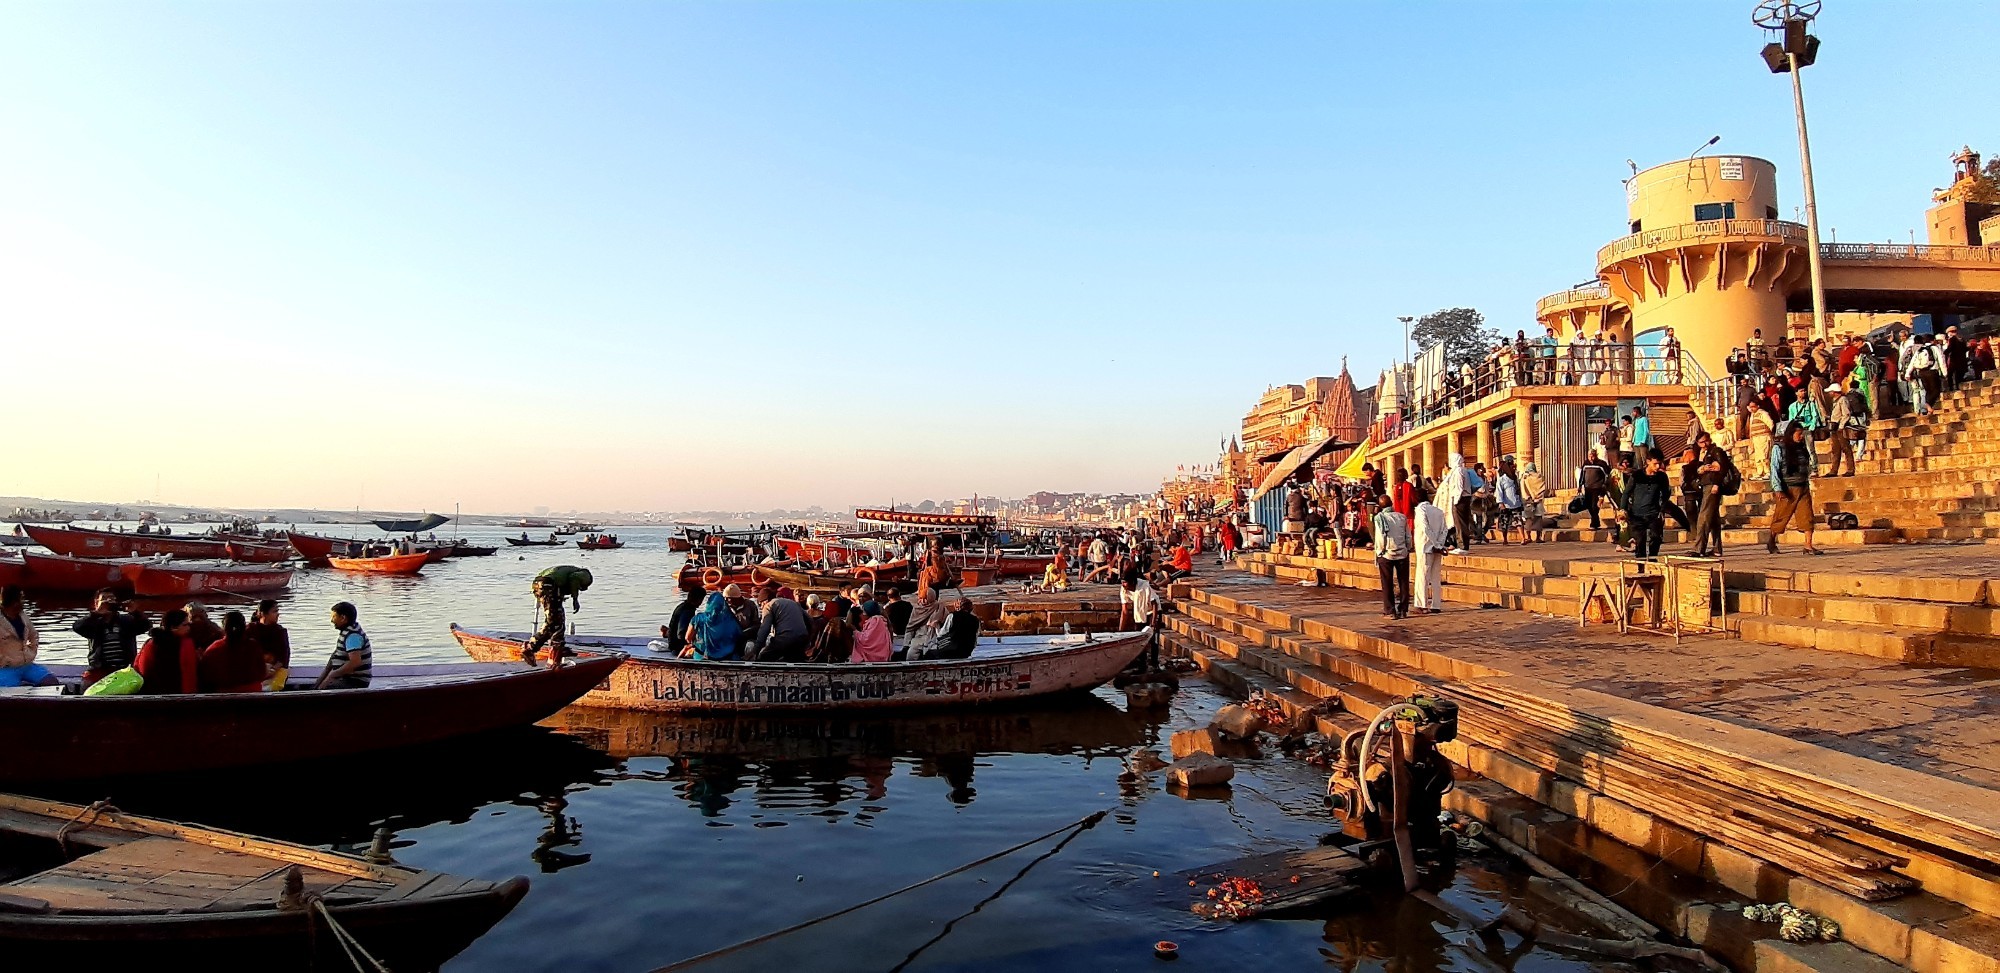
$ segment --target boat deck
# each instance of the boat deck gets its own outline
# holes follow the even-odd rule
[[[282,896],[290,865],[263,857],[156,836],[141,836],[85,855],[62,865],[1,886],[0,891],[14,898],[45,902],[47,911],[69,913],[228,912],[275,906]],[[305,893],[320,895],[330,905],[381,899],[400,890],[396,882],[351,876],[300,864]],[[404,880],[404,885],[414,886],[422,883],[421,872]]]

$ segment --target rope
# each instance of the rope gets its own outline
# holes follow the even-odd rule
[[[913,884],[821,916],[760,936],[698,955],[657,969],[652,973],[668,973],[689,968],[826,922],[994,861],[1068,831],[1083,831],[1093,827],[1109,812],[1101,810],[1076,821],[966,864],[954,868]]]
[[[357,970],[367,973],[371,968],[378,973],[392,973],[387,966],[367,952],[357,939],[338,922],[328,908],[319,894],[313,893],[307,897],[311,905],[324,919],[350,961]],[[366,960],[367,966],[362,965],[362,960]]]
[[[121,813],[110,802],[108,798],[94,802],[82,810],[58,830],[56,838],[60,850],[67,856],[69,850],[67,844],[68,837],[72,830],[91,826],[102,815],[106,813],[116,814]]]
[[[980,912],[1016,884],[1038,865],[1061,852],[1067,844],[1088,829],[1087,825],[1071,832],[1049,850],[1026,864],[1015,875],[967,912],[949,921],[938,934],[909,953],[904,960],[891,969],[888,973],[902,973],[925,951],[948,936],[960,921]]]

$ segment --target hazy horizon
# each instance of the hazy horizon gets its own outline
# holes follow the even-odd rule
[[[1594,250],[1623,232],[1625,160],[1670,162],[1720,133],[1715,152],[1773,159],[1786,217],[1801,203],[1789,86],[1762,66],[1748,0],[1665,5],[1364,3],[649,4],[15,3],[0,12],[0,296],[11,388],[33,420],[2,490],[48,496],[139,496],[216,506],[417,509],[756,510],[1039,491],[1146,492],[1181,465],[1206,463],[1266,386],[1337,373],[1344,355],[1363,387],[1403,349],[1395,316],[1470,305],[1506,331],[1531,326],[1533,300],[1591,276]],[[1981,4],[1843,4],[1821,16],[1822,58],[1805,76],[1824,226],[1840,241],[1909,239],[1958,146],[1992,134],[1960,98],[1910,98],[1895,78],[1936,66],[1937,24],[1964,50],[1993,49],[2000,25]]]

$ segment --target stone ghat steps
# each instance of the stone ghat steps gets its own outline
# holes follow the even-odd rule
[[[1484,736],[1476,713],[1458,741],[1443,748],[1447,757],[1492,783],[1467,782],[1453,807],[1476,815],[1591,883],[1656,924],[1719,953],[1743,970],[1889,971],[1903,967],[1923,973],[1995,970],[2000,921],[1967,906],[2000,907],[2000,881],[1977,865],[1929,857],[1918,863],[1926,886],[1949,890],[1954,901],[1926,891],[1879,903],[1862,902],[1777,868],[1701,834],[1594,791],[1593,784],[1511,752],[1508,738]],[[1190,655],[1219,682],[1266,690],[1293,714],[1312,712],[1327,735],[1350,732],[1387,702],[1419,691],[1459,696],[1459,686],[1509,677],[1499,670],[1343,627],[1330,615],[1287,608],[1300,598],[1282,588],[1233,585],[1217,591],[1194,587],[1167,622],[1168,648]],[[1842,922],[1845,949],[1773,957],[1729,948],[1714,924],[1742,923],[1735,911],[1746,901],[1787,901]],[[1615,848],[1595,847],[1588,856],[1570,856],[1542,842],[1578,832],[1515,833],[1523,821],[1589,823],[1591,835],[1648,857],[1619,879],[1595,871],[1602,863],[1620,860]],[[1363,720],[1325,712],[1328,702]]]
[[[1723,628],[1745,639],[1785,647],[1851,654],[1903,662],[2000,668],[2000,611],[1986,581],[1891,576],[1729,571]],[[1445,558],[1441,596],[1447,604],[1488,606],[1575,619],[1587,574],[1616,575],[1617,562],[1544,560],[1474,555]],[[1373,559],[1354,551],[1347,559],[1329,560],[1258,554],[1242,560],[1251,573],[1286,583],[1315,582],[1375,593],[1382,589]]]

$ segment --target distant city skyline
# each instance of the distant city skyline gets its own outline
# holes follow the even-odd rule
[[[492,4],[15,4],[1,10],[0,302],[8,386],[27,418],[0,490],[28,496],[161,497],[206,506],[522,511],[837,508],[893,498],[1149,491],[1180,465],[1204,463],[1264,388],[1337,373],[1344,355],[1362,386],[1403,352],[1397,316],[1468,305],[1508,333],[1531,326],[1534,299],[1590,277],[1589,255],[1622,228],[1625,159],[1644,167],[1706,151],[1772,159],[1784,217],[1801,203],[1789,86],[1760,62],[1748,1],[1652,7],[1587,4]],[[1976,96],[1910,96],[1897,78],[1937,68],[1938,24],[1965,50],[1993,49],[2000,25],[1983,3],[1894,4],[1830,3],[1815,27],[1826,46],[1805,77],[1824,231],[1841,242],[1910,239],[1959,145],[2000,152]]]

